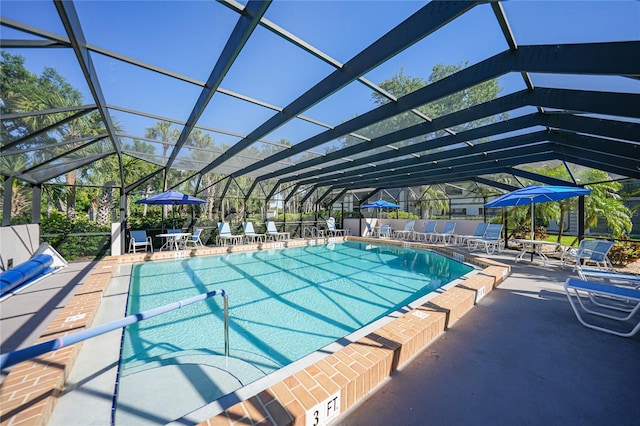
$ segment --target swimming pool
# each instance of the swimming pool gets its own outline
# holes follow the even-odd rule
[[[204,403],[230,392],[305,356],[402,307],[414,300],[471,271],[472,267],[429,251],[354,242],[207,257],[199,257],[178,261],[145,263],[133,267],[127,314],[139,312],[216,289],[225,289],[229,295],[230,343],[230,360],[225,360],[221,300],[211,299],[128,327],[124,334],[121,360],[119,397],[131,393],[126,387],[127,382],[144,382],[145,373],[153,369],[179,366],[181,375],[207,380],[198,396]]]

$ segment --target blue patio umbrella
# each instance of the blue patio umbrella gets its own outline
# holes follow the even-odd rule
[[[401,207],[398,205],[381,199],[381,200],[374,201],[376,202],[366,204],[361,206],[361,208],[372,208],[376,209],[391,208],[397,209]]]
[[[205,200],[200,199],[174,190],[168,190],[168,191],[152,196],[148,198],[136,201],[137,204],[160,205],[170,205],[201,204],[205,203]],[[173,217],[173,223],[175,229],[175,214],[172,207]]]
[[[535,239],[534,224],[534,204],[542,202],[557,201],[573,197],[582,196],[590,194],[592,190],[578,187],[558,186],[528,186],[503,195],[500,197],[485,204],[486,207],[501,207],[508,206],[531,205],[532,235],[531,239]]]

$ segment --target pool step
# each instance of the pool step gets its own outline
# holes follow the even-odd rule
[[[175,354],[127,369],[120,377],[118,394],[115,413],[115,425],[150,425],[165,424],[244,386],[262,377],[272,371],[269,367],[267,373],[261,369],[242,359],[220,355],[203,354],[192,351]]]

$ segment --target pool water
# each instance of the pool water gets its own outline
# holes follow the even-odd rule
[[[241,362],[246,377],[239,381],[244,385],[297,360],[359,329],[471,271],[471,267],[430,251],[355,242],[333,244],[205,257],[163,262],[151,262],[135,265],[132,272],[127,315],[137,313],[217,289],[223,289],[229,294],[229,327],[230,359],[225,362],[226,367],[234,368]],[[213,298],[128,326],[123,337],[120,371],[120,378],[145,370],[148,366],[198,362],[207,365],[221,367],[213,360],[224,355],[223,298]]]

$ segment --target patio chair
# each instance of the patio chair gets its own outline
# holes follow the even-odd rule
[[[254,227],[252,222],[243,222],[243,230],[244,234],[245,242],[249,243],[250,242],[256,243],[257,242],[262,242],[266,241],[266,234],[259,234],[255,232]]]
[[[413,240],[419,241],[422,237],[425,242],[431,242],[433,234],[437,233],[436,232],[436,228],[437,222],[435,221],[428,221],[424,223],[424,228],[423,232],[419,232],[415,231],[413,233]]]
[[[234,245],[241,244],[243,239],[243,235],[237,235],[231,233],[230,226],[228,222],[218,222],[218,232],[219,230],[218,238],[218,245],[225,245],[227,241]]]
[[[331,217],[328,218],[326,222],[328,236],[344,236],[348,235],[348,230],[346,229],[337,229],[336,226],[335,222],[335,218]]]
[[[432,234],[432,242],[437,243],[440,241],[445,244],[451,243],[456,225],[456,222],[452,221],[445,222],[444,230],[440,233],[436,232],[437,233]]]
[[[640,328],[640,320],[636,320],[630,331],[620,331],[620,327],[613,328],[602,321],[596,323],[587,321],[573,299],[577,300],[582,310],[589,314],[628,324],[640,309],[640,290],[626,286],[620,286],[581,280],[574,278],[569,278],[565,281],[564,289],[571,306],[579,322],[586,327],[622,337],[630,337],[636,334]],[[594,303],[595,297],[600,302]]]
[[[627,285],[640,288],[640,275],[610,271],[605,271],[598,269],[591,269],[578,267],[577,270],[578,276],[585,281],[592,281],[597,280],[608,283],[615,283],[621,285]]]
[[[266,221],[266,234],[267,238],[269,238],[274,241],[282,241],[287,240],[291,237],[289,232],[279,232],[276,227],[275,223],[271,221]]]
[[[370,223],[366,221],[365,226],[365,234],[362,236],[373,236],[374,234],[374,230]]]
[[[575,262],[573,269],[574,271],[578,268],[589,263],[595,263],[596,266],[604,270],[613,270],[613,267],[608,257],[608,253],[614,245],[614,242],[603,240],[582,240],[577,248],[566,251],[562,257],[562,268],[566,265],[568,260],[574,260]]]
[[[481,238],[483,237],[488,226],[489,225],[481,221],[477,226],[473,234],[469,235],[454,234],[453,239],[455,245],[467,245],[467,241],[471,238]]]
[[[392,234],[392,228],[390,224],[384,224],[380,226],[376,233],[376,236],[380,238],[385,237],[389,238]]]
[[[393,232],[393,236],[397,238],[405,239],[409,239],[413,234],[414,230],[415,220],[407,220],[406,222],[403,230],[394,230]]]
[[[130,239],[129,252],[136,253],[138,248],[144,248],[145,252],[147,251],[147,248],[150,248],[152,254],[153,252],[153,246],[151,237],[147,235],[145,230],[130,230]]]
[[[185,238],[184,244],[185,248],[189,246],[190,245],[192,245],[197,248],[198,247],[205,247],[205,246],[201,240],[201,236],[203,229],[201,228],[196,228],[191,236],[186,239]]]
[[[503,226],[502,224],[489,224],[482,238],[472,238],[468,239],[467,244],[469,251],[473,251],[483,248],[487,254],[492,254],[496,251],[501,252],[504,247],[504,240],[501,235]]]

